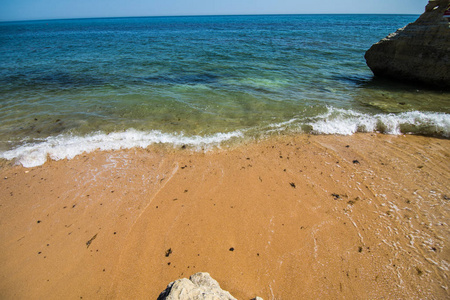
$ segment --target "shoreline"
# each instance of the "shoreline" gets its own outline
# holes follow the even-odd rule
[[[0,142],[0,160],[4,159],[17,161],[25,167],[35,167],[44,164],[48,159],[57,160],[71,159],[78,155],[100,151],[111,151],[138,148],[161,147],[170,149],[187,148],[200,152],[243,145],[256,140],[264,140],[281,135],[350,135],[362,133],[378,133],[392,135],[412,134],[440,138],[450,138],[450,125],[447,113],[441,112],[427,112],[415,111],[401,112],[397,114],[387,113],[381,113],[372,115],[347,109],[327,107],[325,111],[311,116],[295,117],[288,120],[240,128],[236,127],[226,131],[208,130],[202,134],[202,125],[196,133],[188,133],[169,130],[155,129],[147,130],[131,128],[109,132],[95,131],[78,135],[76,132],[62,132],[56,135],[41,136],[41,130],[35,131],[40,136],[33,136],[29,131],[26,137],[19,137]],[[397,103],[390,103],[392,107],[403,106]],[[30,127],[35,128],[36,124]]]
[[[50,161],[41,166],[29,168],[4,164],[0,171],[0,249],[2,254],[0,298],[135,298],[156,299],[169,282],[199,272],[209,272],[223,288],[239,299],[249,299],[258,295],[265,299],[406,297],[411,298],[449,298],[448,283],[450,257],[448,228],[450,187],[450,140],[410,135],[395,136],[370,133],[359,133],[347,136],[301,134],[277,137],[204,153],[187,150],[171,150],[156,146],[113,151],[100,151],[79,155],[70,160]]]

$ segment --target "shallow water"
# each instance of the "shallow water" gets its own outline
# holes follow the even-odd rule
[[[374,79],[364,60],[364,53],[371,45],[390,33],[416,19],[417,15],[291,15],[287,16],[231,16],[95,19],[0,23],[0,156],[7,159],[26,158],[51,154],[56,159],[65,155],[56,151],[56,146],[74,154],[94,148],[111,149],[106,146],[112,138],[116,147],[131,147],[160,142],[198,146],[216,144],[232,138],[252,138],[285,132],[298,132],[350,134],[356,132],[411,133],[446,137],[450,136],[449,93],[424,89],[420,87]],[[93,137],[98,144],[92,144]]]

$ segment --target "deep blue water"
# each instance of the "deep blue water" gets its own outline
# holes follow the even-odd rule
[[[176,145],[189,144],[196,146],[212,145],[231,139],[259,138],[272,134],[303,132],[322,134],[351,134],[358,131],[369,132],[377,131],[389,134],[410,133],[448,137],[450,133],[449,94],[409,85],[375,79],[365,63],[364,53],[371,45],[387,35],[417,19],[418,15],[276,15],[272,16],[217,16],[90,19],[0,23],[0,157],[30,161],[27,165],[39,164],[48,153],[55,158],[72,156],[83,151],[147,145],[160,142]]]

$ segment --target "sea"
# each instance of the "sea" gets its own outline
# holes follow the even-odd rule
[[[359,132],[378,132],[384,134],[413,134],[450,138],[450,93],[416,85],[375,78],[365,62],[364,54],[374,43],[417,19],[419,15],[251,15],[247,16],[193,16],[49,20],[0,23],[0,158],[17,162],[26,167],[40,166],[49,159],[70,159],[84,152],[142,147],[156,144],[202,150],[271,137],[275,135],[304,133],[350,135]]]

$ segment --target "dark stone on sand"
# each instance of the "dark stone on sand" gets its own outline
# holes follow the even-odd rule
[[[335,200],[339,199],[340,197],[340,195],[336,193],[332,193],[331,195],[333,196]]]

